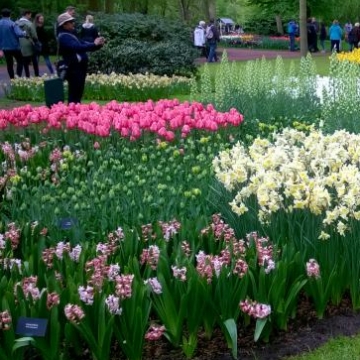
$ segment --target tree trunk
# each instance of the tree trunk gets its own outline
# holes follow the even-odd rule
[[[101,11],[99,4],[99,1],[97,0],[88,0],[88,10],[97,12],[100,11]]]
[[[280,15],[276,15],[275,17],[277,29],[277,33],[281,35],[284,35],[283,24],[282,25],[282,20]]]
[[[302,57],[306,57],[308,52],[307,30],[307,5],[306,0],[299,0],[300,23],[300,52]]]
[[[113,14],[115,12],[114,9],[115,7],[114,0],[105,0],[105,12],[111,14]]]
[[[202,6],[206,19],[204,20],[208,21],[210,19],[215,19],[216,21],[216,0],[203,0],[202,2]]]

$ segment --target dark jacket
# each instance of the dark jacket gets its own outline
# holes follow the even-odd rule
[[[99,33],[95,25],[90,23],[85,23],[81,26],[80,37],[83,41],[92,42],[98,37],[99,37]]]
[[[38,39],[42,45],[41,54],[42,55],[49,55],[50,51],[49,46],[49,38],[48,34],[45,29],[44,26],[37,26],[36,29]]]
[[[76,65],[79,63],[88,63],[88,57],[86,52],[91,51],[95,51],[101,47],[96,45],[93,42],[91,43],[80,40],[77,36],[70,32],[62,29],[58,33],[59,53],[63,58],[65,62],[69,67],[75,64]]]

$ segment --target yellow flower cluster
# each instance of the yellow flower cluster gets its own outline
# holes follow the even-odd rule
[[[92,85],[111,86],[117,87],[118,86],[135,89],[150,88],[159,88],[168,87],[175,84],[181,84],[190,85],[191,80],[189,78],[178,76],[174,76],[170,77],[165,75],[161,76],[156,75],[147,73],[143,74],[133,74],[131,73],[127,75],[112,73],[110,75],[102,74],[94,74],[88,75],[86,79],[87,83]]]
[[[328,226],[334,226],[339,234],[343,236],[348,229],[350,219],[360,220],[360,135],[351,134],[343,130],[330,135],[325,135],[313,128],[307,136],[304,132],[287,128],[282,133],[275,135],[274,143],[264,139],[257,138],[248,150],[238,142],[232,149],[221,152],[213,161],[216,177],[229,191],[237,190],[234,200],[230,204],[236,214],[241,215],[247,211],[246,200],[252,196],[256,197],[260,209],[258,214],[259,220],[265,223],[269,221],[270,215],[282,209],[289,213],[297,209],[307,210],[316,215],[321,215],[323,219],[324,230]],[[325,239],[330,236],[323,230],[318,238]]]
[[[356,49],[352,50],[354,51],[348,52],[342,52],[338,54],[337,55],[337,59],[341,61],[347,61],[355,63],[360,64],[360,48]]]

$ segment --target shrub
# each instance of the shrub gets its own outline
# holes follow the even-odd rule
[[[100,72],[108,74],[112,72],[128,74],[129,73],[143,73],[147,72],[159,75],[188,75],[194,73],[196,69],[194,62],[197,57],[197,53],[193,47],[191,35],[192,30],[179,21],[172,21],[152,16],[147,16],[139,14],[117,14],[97,16],[99,19],[97,23],[102,35],[107,39],[106,45],[102,50],[91,55],[89,67],[90,72]]]

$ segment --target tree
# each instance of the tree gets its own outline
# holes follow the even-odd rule
[[[308,51],[307,36],[307,4],[306,0],[299,0],[299,4],[300,22],[300,48],[301,56],[305,57],[306,56]]]

